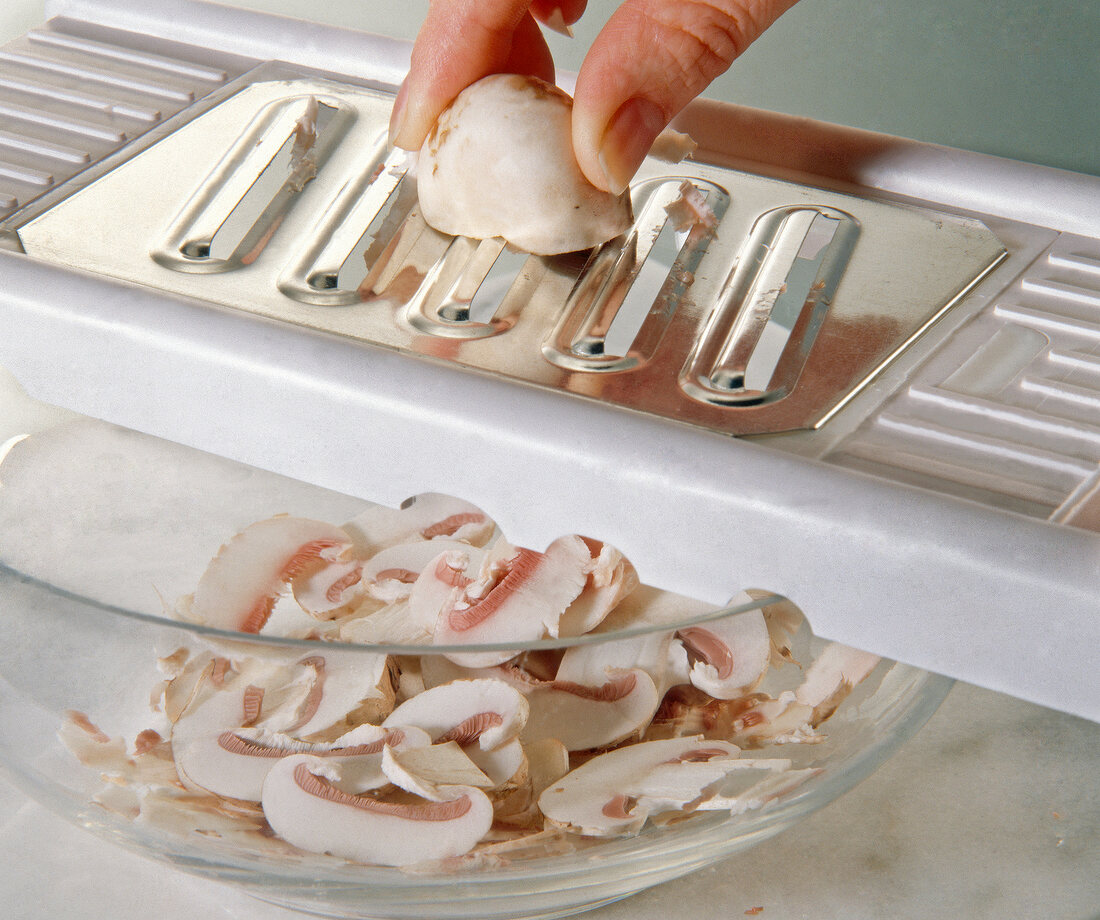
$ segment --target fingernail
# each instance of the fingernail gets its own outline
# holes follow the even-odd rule
[[[611,193],[621,194],[626,188],[643,161],[658,134],[664,129],[667,120],[658,106],[644,98],[631,98],[620,107],[610,121],[599,150],[598,159]]]
[[[389,124],[389,142],[394,145],[401,132],[404,124],[408,91],[408,82],[407,78],[402,83],[395,97]]]
[[[569,38],[573,38],[574,34],[572,29],[565,19],[561,7],[557,5],[543,20],[543,24],[550,29],[555,32]]]

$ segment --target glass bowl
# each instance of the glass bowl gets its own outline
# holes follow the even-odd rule
[[[324,916],[356,918],[556,918],[589,909],[701,868],[791,827],[868,776],[931,716],[950,688],[949,680],[892,662],[872,660],[816,639],[790,603],[761,591],[743,594],[725,611],[703,611],[696,602],[644,605],[645,616],[622,616],[626,601],[590,632],[564,637],[514,635],[504,641],[355,643],[326,619],[309,639],[283,598],[262,632],[252,635],[185,620],[211,558],[249,524],[283,513],[339,522],[370,512],[367,504],[113,427],[22,401],[0,434],[0,607],[6,639],[0,648],[0,767],[25,794],[102,838],[190,873],[234,884],[265,901]],[[288,736],[312,741],[261,759],[271,764],[258,804],[237,791],[208,793],[237,767],[188,758],[190,738],[217,738],[223,758],[231,730],[238,744],[284,745]],[[767,625],[767,662],[742,690],[724,694],[705,682],[733,668],[707,642],[751,622]],[[378,674],[373,697],[358,690],[326,729],[308,734],[300,727],[324,705],[303,703],[313,690],[367,672]],[[386,757],[385,783],[350,788],[344,760],[322,747],[347,749],[346,731],[363,722],[354,740],[386,737],[366,775]],[[473,779],[469,764],[490,775],[487,755],[516,743],[525,760],[506,781]],[[484,697],[464,710],[456,699],[474,685],[523,700],[510,717]],[[211,712],[235,692],[224,731],[181,729],[205,705]],[[446,763],[401,747],[401,728],[429,733],[428,751],[447,752]],[[653,696],[640,717],[621,715],[638,685]],[[392,803],[385,822],[359,821],[380,799]],[[277,798],[276,769],[306,805]],[[447,732],[427,724],[434,718],[466,721]],[[414,717],[405,701],[435,693]],[[480,808],[476,831],[456,829]],[[605,707],[622,705],[622,712],[604,726]]]

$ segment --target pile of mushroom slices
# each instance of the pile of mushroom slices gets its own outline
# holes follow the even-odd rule
[[[737,812],[762,807],[800,784],[814,769],[794,769],[789,759],[742,756],[742,750],[776,743],[821,741],[817,728],[850,689],[873,670],[877,658],[833,644],[803,672],[788,649],[800,617],[788,604],[731,615],[684,628],[677,625],[710,611],[701,603],[639,584],[631,564],[611,546],[576,536],[561,537],[542,552],[512,546],[479,508],[431,493],[394,510],[375,507],[341,527],[301,518],[277,517],[252,525],[223,546],[177,613],[191,622],[238,631],[319,640],[315,653],[273,643],[211,640],[207,649],[180,649],[158,662],[165,679],[152,695],[164,732],[144,731],[140,751],[174,764],[174,802],[248,820],[298,849],[370,864],[404,866],[487,852],[487,848],[627,835],[707,809]],[[106,736],[74,717],[69,743],[89,763]],[[785,664],[802,679],[797,686],[773,696],[758,689],[767,674]],[[555,648],[514,652],[538,639],[609,634],[610,638]],[[328,644],[324,640],[424,647],[421,655]],[[510,646],[502,651],[485,650],[487,642]]]

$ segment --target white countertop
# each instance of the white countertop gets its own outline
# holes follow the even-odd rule
[[[891,761],[853,791],[784,834],[710,868],[586,915],[594,920],[729,920],[746,915],[768,920],[956,920],[1096,920],[1100,910],[1100,726],[965,685],[956,685],[937,714]],[[222,885],[191,877],[130,854],[62,821],[0,782],[0,882],[5,916],[14,920],[191,920],[288,920],[301,915],[263,904]]]

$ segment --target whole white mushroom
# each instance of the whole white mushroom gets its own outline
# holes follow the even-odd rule
[[[565,92],[538,78],[508,74],[487,76],[464,90],[441,115],[419,153],[418,189],[421,212],[428,224],[444,233],[481,239],[501,237],[514,246],[537,255],[549,255],[592,248],[624,232],[632,222],[629,193],[617,196],[598,189],[585,178],[574,156],[571,137],[572,98]]]

